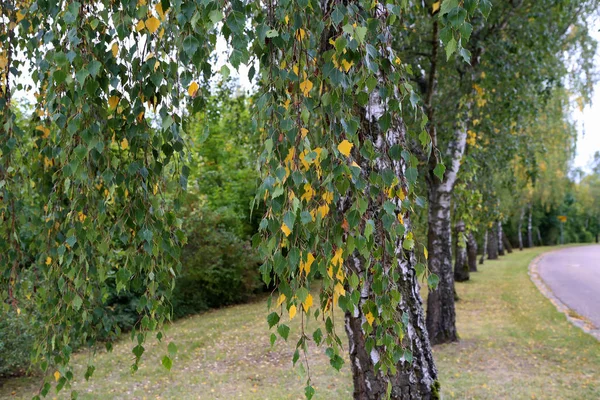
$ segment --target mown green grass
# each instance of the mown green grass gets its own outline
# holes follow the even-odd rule
[[[439,346],[434,349],[444,397],[462,399],[600,399],[600,343],[568,322],[528,279],[527,268],[532,258],[550,248],[537,248],[511,254],[498,261],[487,261],[469,282],[456,285],[460,300],[457,304],[458,327],[461,338],[459,343]],[[96,372],[88,383],[79,378],[72,387],[85,399],[302,399],[305,373],[303,368],[292,368],[291,361],[299,324],[298,316],[292,325],[294,333],[287,344],[278,342],[272,350],[266,323],[266,300],[214,311],[177,322],[167,332],[167,341],[161,345],[151,341],[140,369],[134,376],[129,373],[132,346],[128,338],[116,345],[112,354],[99,353],[95,358]],[[316,399],[351,399],[350,369],[347,362],[340,373],[330,367],[322,349],[311,348],[309,356],[310,370],[317,390]],[[40,378],[25,378],[6,381],[0,389],[0,398],[30,398],[40,382]],[[176,342],[179,350],[173,369],[168,373],[160,365],[160,359],[166,352],[166,344],[170,341]],[[90,355],[81,353],[73,358],[80,376]],[[48,397],[68,398],[67,393]],[[343,333],[340,314],[338,328]]]

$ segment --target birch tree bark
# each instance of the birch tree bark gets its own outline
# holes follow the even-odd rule
[[[467,236],[467,256],[468,260],[467,260],[470,273],[471,272],[477,272],[477,253],[478,249],[477,242],[473,233],[469,232]]]
[[[456,251],[454,271],[454,277],[455,281],[460,282],[466,281],[470,278],[469,274],[470,270],[467,261],[467,252],[466,241],[462,244],[460,239],[463,234],[464,236],[465,229],[465,225],[463,221],[458,221],[455,227],[455,230],[457,239],[456,242]]]
[[[452,265],[451,209],[451,195],[457,176],[465,149],[467,132],[465,122],[458,122],[455,131],[455,136],[449,146],[449,153],[451,157],[451,163],[441,182],[435,175],[431,167],[427,177],[429,207],[428,218],[428,243],[429,255],[428,262],[430,271],[436,274],[440,279],[437,289],[430,292],[427,301],[427,327],[432,344],[437,344],[458,341],[455,322],[454,277]]]
[[[488,230],[486,229],[484,236],[483,242],[482,251],[481,257],[479,261],[479,264],[483,264],[485,259],[486,253],[488,246]]]
[[[534,247],[533,238],[532,214],[532,206],[533,205],[529,204],[528,216],[527,235],[527,247],[530,248]]]
[[[523,251],[523,242],[522,233],[524,214],[524,208],[521,208],[521,210],[518,223],[518,238],[519,250]]]
[[[398,259],[403,261],[394,268],[388,260],[384,267],[391,277],[394,272],[399,276],[398,284],[402,299],[397,309],[399,315],[404,316],[407,329],[402,342],[412,355],[412,362],[404,356],[397,363],[397,374],[390,379],[392,386],[391,398],[400,400],[437,398],[438,385],[437,374],[426,327],[422,302],[419,291],[419,285],[414,267],[416,261],[413,253],[403,250],[401,238],[394,245]],[[350,358],[353,375],[354,399],[367,400],[377,400],[385,397],[388,379],[380,371],[376,373],[376,366],[380,358],[379,346],[375,346],[371,351],[366,350],[368,337],[362,329],[367,320],[360,306],[353,311],[345,314],[345,327],[348,338]],[[405,131],[401,121],[395,121],[394,126],[386,132],[381,132],[377,123],[383,109],[377,92],[373,92],[368,109],[364,111],[364,135],[371,135],[379,154],[385,154],[392,145],[404,143]],[[356,254],[346,262],[346,270],[355,272],[364,283],[360,293],[361,305],[373,295],[368,268],[371,260],[365,260]],[[380,171],[390,167],[398,177],[403,177],[405,166],[400,162],[381,156],[375,160],[376,169]],[[366,157],[357,161],[365,175],[369,173],[371,163]],[[372,202],[369,206],[367,213],[372,215],[381,211],[380,205]],[[401,209],[400,199],[396,199],[397,210]],[[405,224],[409,227],[410,219],[405,215]],[[377,234],[375,240],[380,240],[385,235]],[[341,201],[340,208],[348,207]]]
[[[502,224],[499,220],[497,223],[497,239],[496,237],[497,243],[498,254],[499,256],[503,256],[505,255],[503,238],[503,233]]]
[[[396,280],[401,299],[396,309],[403,322],[404,331],[401,339],[405,352],[396,363],[396,373],[392,376],[383,373],[378,367],[384,350],[382,344],[374,344],[374,333],[367,334],[363,328],[368,321],[362,307],[367,300],[373,298],[372,275],[369,271],[374,259],[366,259],[356,252],[344,262],[347,273],[355,272],[364,285],[357,290],[360,297],[359,306],[345,313],[345,329],[347,333],[354,388],[353,398],[359,400],[378,400],[386,397],[389,382],[391,386],[391,400],[439,399],[439,383],[425,321],[424,310],[415,269],[416,261],[414,253],[403,248],[404,237],[400,236],[391,246],[383,242],[387,236],[381,223],[376,229],[373,237],[383,249],[393,249],[398,260],[398,265],[393,265],[391,256],[386,258],[385,253],[379,261],[390,280]],[[356,161],[368,183],[371,172],[379,173],[390,169],[399,180],[401,188],[406,190],[405,165],[404,160],[393,160],[388,155],[391,148],[396,145],[405,146],[406,129],[401,118],[394,116],[388,129],[383,132],[379,123],[388,105],[380,96],[379,91],[375,90],[370,94],[367,106],[358,108],[361,118],[359,135],[368,139],[375,145],[376,157],[374,161],[359,154]],[[385,41],[392,41],[391,33],[385,26],[387,19],[387,11],[384,5],[376,5],[375,13],[384,27]],[[396,205],[396,212],[402,215],[406,229],[410,230],[410,214],[402,211],[402,201],[396,196],[391,201]],[[365,215],[374,215],[384,212],[380,203],[370,200]],[[340,32],[327,31],[321,39],[322,47],[330,46],[329,39]],[[321,0],[325,12],[332,9],[339,0]],[[337,207],[342,211],[351,206],[347,198],[342,197]],[[386,78],[379,73],[378,80],[382,83]],[[364,191],[370,192],[372,187],[368,184]],[[353,288],[347,287],[352,295]]]
[[[498,246],[498,235],[497,230],[495,226],[492,226],[489,231],[488,237],[487,246],[488,259],[492,260],[494,259],[498,259],[499,255]]]

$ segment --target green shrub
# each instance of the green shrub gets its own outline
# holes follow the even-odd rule
[[[3,311],[0,321],[0,376],[15,376],[25,374],[30,366],[30,354],[33,344],[34,335],[32,331],[30,318],[24,313],[18,314],[12,308],[5,312]]]
[[[207,210],[201,210],[190,215],[186,221],[188,228],[188,243],[184,248],[182,254],[182,272],[178,278],[173,299],[174,314],[175,318],[217,307],[238,303],[245,301],[263,287],[258,269],[260,259],[252,248],[249,242],[242,240],[228,230],[228,220],[221,220],[220,214]]]

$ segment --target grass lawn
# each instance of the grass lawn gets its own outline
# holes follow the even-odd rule
[[[444,398],[471,399],[600,399],[600,343],[568,322],[528,279],[527,268],[532,259],[550,248],[537,248],[511,254],[498,261],[486,261],[478,273],[471,274],[471,281],[456,285],[460,300],[457,304],[458,327],[461,338],[460,343],[440,346],[434,349]],[[134,376],[129,373],[132,345],[128,338],[117,344],[112,354],[100,353],[95,358],[96,372],[88,383],[81,378],[90,356],[85,352],[74,356],[78,379],[73,386],[83,399],[303,399],[304,373],[302,368],[292,368],[291,361],[299,323],[298,316],[294,321],[288,344],[277,341],[275,348],[270,347],[266,321],[266,300],[218,310],[179,321],[171,326],[167,333],[167,341],[159,344],[154,341],[148,346],[140,369]],[[348,362],[339,373],[330,367],[322,349],[312,348],[309,355],[310,369],[317,391],[315,399],[350,399],[352,392]],[[40,378],[22,378],[0,382],[0,399],[29,399],[40,384]],[[159,363],[169,341],[175,341],[179,350],[171,372],[167,373]],[[58,398],[68,398],[68,392],[62,393]]]

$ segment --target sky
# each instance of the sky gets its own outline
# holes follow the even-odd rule
[[[590,163],[595,152],[600,150],[600,81],[595,86],[592,100],[592,104],[585,107],[582,113],[578,111],[574,113],[573,117],[577,121],[579,130],[577,141],[576,154],[573,164],[573,168],[580,168],[585,171],[590,171]],[[600,21],[596,21],[595,27],[592,30],[593,35],[600,44]],[[595,63],[596,67],[600,68],[600,49],[599,47]]]

